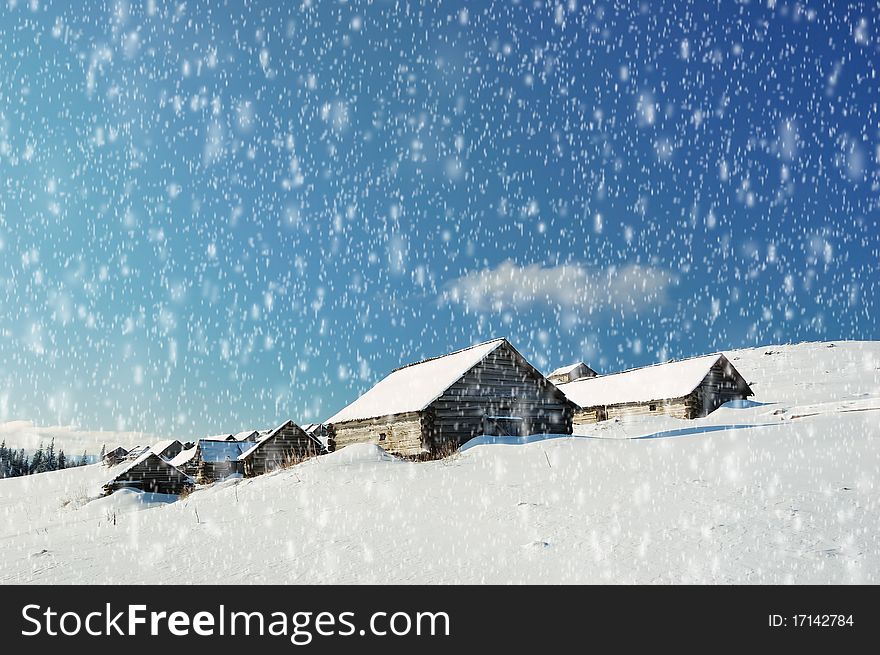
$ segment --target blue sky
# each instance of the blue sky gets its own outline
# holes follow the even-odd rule
[[[395,366],[503,334],[543,370],[581,358],[603,371],[723,349],[778,342],[877,338],[880,170],[880,11],[875,3],[493,3],[433,2],[426,8],[399,2],[157,2],[8,2],[0,16],[0,419],[186,436],[328,416]]]

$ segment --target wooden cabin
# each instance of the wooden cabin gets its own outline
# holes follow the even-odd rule
[[[328,420],[334,434],[336,448],[363,442],[374,443],[395,454],[417,457],[439,457],[498,424],[490,417],[506,417],[518,420],[505,422],[507,426],[517,423],[522,434],[571,434],[573,405],[563,394],[526,360],[506,339],[496,339],[455,352],[398,368],[356,400]]]
[[[547,379],[558,385],[574,381],[579,379],[596,377],[598,374],[583,362],[576,363],[561,367],[556,369],[547,375]]]
[[[287,421],[258,439],[256,445],[246,444],[252,447],[241,454],[240,460],[243,466],[243,472],[248,477],[264,474],[325,452],[323,444],[316,438],[306,434],[304,430],[292,421]]]
[[[113,466],[124,460],[129,452],[126,449],[121,447],[116,448],[106,452],[101,461],[107,466]]]
[[[246,430],[233,435],[233,439],[237,441],[244,442],[256,442],[260,434],[258,430]]]
[[[177,456],[184,448],[182,443],[178,440],[164,440],[153,445],[149,450],[166,460],[170,460]]]
[[[574,426],[623,416],[663,414],[682,419],[690,419],[705,416],[727,402],[754,395],[748,383],[722,353],[666,363],[562,384],[557,387],[578,407],[573,418]]]
[[[126,466],[110,481],[105,484],[103,488],[106,495],[122,488],[128,488],[141,490],[147,492],[178,495],[193,488],[194,481],[171,464],[152,452],[148,452]]]
[[[194,465],[196,472],[196,483],[201,484],[208,484],[225,479],[233,475],[239,475],[243,473],[243,469],[240,457],[242,453],[253,447],[254,443],[231,440],[225,440],[201,439],[196,446],[196,451],[193,455],[187,468],[191,471]]]

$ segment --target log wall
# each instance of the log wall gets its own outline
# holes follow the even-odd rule
[[[502,344],[448,389],[429,406],[433,411],[433,428],[426,436],[431,452],[442,452],[483,434],[483,416],[514,416],[523,418],[523,433],[528,434],[571,434],[573,407],[561,392],[506,344]]]
[[[242,456],[243,468],[243,473],[249,477],[263,474],[322,453],[324,448],[316,439],[307,434],[295,423],[288,421],[271,435]]]
[[[426,452],[423,436],[432,427],[431,412],[410,412],[391,416],[334,424],[332,428],[334,447],[338,449],[356,443],[373,443],[394,454],[405,456],[420,456]]]

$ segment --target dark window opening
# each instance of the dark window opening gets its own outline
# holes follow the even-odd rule
[[[657,408],[656,404],[650,404],[649,407],[649,411],[653,411],[652,412],[657,410]]]
[[[381,442],[386,440],[387,436],[387,434],[385,433],[380,433],[379,436],[379,441]]]

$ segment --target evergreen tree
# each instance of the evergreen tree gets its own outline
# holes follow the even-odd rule
[[[41,473],[45,471],[45,456],[42,443],[41,442],[38,449],[34,454],[33,458],[31,459],[28,471],[31,474]]]
[[[45,454],[45,462],[44,469],[47,471],[52,471],[57,470],[57,456],[55,450],[54,436],[50,442]]]
[[[99,456],[99,461],[103,461],[106,454],[106,444],[102,444],[102,445]]]
[[[67,460],[63,449],[60,449],[58,454],[57,461],[57,469],[60,470],[67,468]]]
[[[20,449],[17,454],[16,458],[15,458],[11,475],[13,477],[24,475],[27,475],[30,471],[30,462],[28,457],[25,453],[24,449]]]

